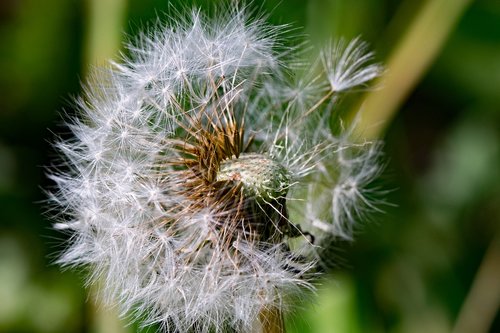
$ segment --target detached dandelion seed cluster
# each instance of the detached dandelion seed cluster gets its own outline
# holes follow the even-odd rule
[[[110,304],[118,305],[123,314],[144,320],[144,325],[159,323],[168,332],[249,332],[265,311],[287,312],[291,302],[314,288],[310,280],[317,274],[323,239],[351,239],[354,223],[374,208],[369,184],[380,172],[377,143],[350,144],[348,134],[332,135],[331,124],[340,95],[353,88],[363,88],[381,72],[381,66],[372,63],[372,55],[361,41],[331,43],[313,64],[299,63],[296,48],[287,47],[282,40],[283,27],[268,26],[262,17],[251,19],[244,9],[224,8],[216,18],[208,18],[197,10],[167,26],[157,26],[142,34],[128,46],[127,56],[94,77],[77,103],[80,114],[67,122],[74,137],[55,143],[63,158],[49,173],[56,185],[49,198],[57,212],[55,226],[69,235],[65,250],[58,262],[63,265],[88,267],[88,284],[99,282],[101,297]]]

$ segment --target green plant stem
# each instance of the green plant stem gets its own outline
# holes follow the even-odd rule
[[[254,333],[285,333],[285,328],[283,318],[281,311],[277,308],[265,308],[260,312],[259,317],[260,328]]]
[[[91,287],[88,292],[89,294],[89,299],[86,306],[88,310],[89,322],[90,331],[94,333],[131,333],[130,329],[127,326],[127,322],[120,319],[117,308],[108,306],[102,302],[100,297],[98,297],[99,289],[103,286],[99,284]]]
[[[500,235],[498,231],[496,236],[491,243],[481,263],[468,294],[463,304],[456,321],[453,333],[465,333],[469,332],[482,333],[489,332],[490,327],[500,306]]]
[[[91,66],[96,66],[105,65],[108,60],[116,56],[121,45],[123,27],[127,5],[127,0],[86,0],[85,3],[86,14],[83,56],[83,74],[88,77],[88,72]],[[95,333],[126,333],[131,331],[126,327],[126,323],[120,320],[116,309],[110,308],[99,302],[98,298],[94,297],[98,286],[94,289],[89,291],[91,296],[88,304],[91,330]]]
[[[85,3],[86,14],[84,56],[83,62],[85,67],[83,72],[88,72],[88,65],[104,65],[108,60],[113,58],[117,55],[121,45],[123,34],[123,29],[127,6],[127,0],[86,0]]]
[[[379,137],[394,117],[398,109],[417,84],[439,53],[442,47],[459,19],[472,0],[428,0],[421,8],[387,61],[387,71],[379,81],[379,89],[369,92],[363,100],[360,108],[355,108],[348,118],[355,124],[355,134],[359,137],[371,139]]]

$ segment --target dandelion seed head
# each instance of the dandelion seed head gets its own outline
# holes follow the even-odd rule
[[[119,305],[123,315],[145,318],[144,325],[159,323],[168,331],[221,332],[228,328],[243,332],[250,331],[264,308],[286,311],[292,299],[314,289],[311,280],[318,259],[312,250],[316,246],[308,235],[350,239],[357,221],[375,207],[367,187],[379,173],[377,143],[351,144],[345,138],[332,135],[329,124],[336,101],[335,93],[365,84],[380,73],[380,67],[369,63],[372,56],[359,41],[326,48],[310,72],[322,74],[299,78],[286,67],[291,51],[283,46],[282,27],[269,26],[262,18],[250,19],[246,9],[229,6],[211,19],[197,9],[185,18],[180,15],[169,25],[156,25],[128,45],[129,55],[89,81],[82,97],[75,102],[81,115],[67,122],[74,138],[55,143],[63,161],[49,171],[56,188],[48,196],[56,210],[54,227],[69,235],[66,249],[58,260],[63,266],[88,266],[88,285],[99,282],[101,296],[107,303]],[[304,246],[291,247],[289,243],[298,239]]]

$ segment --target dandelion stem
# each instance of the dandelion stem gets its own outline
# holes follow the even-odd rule
[[[413,89],[437,56],[458,20],[472,0],[432,0],[425,3],[416,17],[411,24],[388,60],[386,73],[380,80],[380,89],[367,93],[361,104],[362,108],[354,108],[349,118],[355,122],[357,134],[366,138],[375,138],[381,135],[395,115],[400,105]]]
[[[285,329],[283,317],[281,312],[278,308],[275,307],[271,308],[266,308],[261,311],[259,315],[260,324],[261,328],[259,333],[285,333]]]
[[[500,305],[500,284],[497,282],[500,277],[500,242],[500,234],[497,233],[496,237],[492,241],[487,251],[479,268],[470,290],[463,304],[452,332],[454,333],[477,332],[488,332]]]
[[[93,286],[89,292],[88,312],[89,318],[89,322],[92,332],[97,333],[131,333],[130,329],[125,321],[119,318],[119,314],[117,308],[106,306],[98,296],[99,291],[98,290],[99,286]]]
[[[100,65],[117,54],[121,44],[122,29],[126,11],[127,0],[85,0],[87,15],[86,14],[87,21],[85,35],[84,57],[83,62],[84,66],[83,71],[87,72],[90,65]],[[95,333],[126,333],[130,331],[119,318],[119,315],[116,310],[103,305],[95,295],[96,291],[90,293],[93,299],[90,306],[91,315],[91,324]]]
[[[127,5],[127,0],[87,0],[85,3],[87,15],[85,38],[84,63],[87,68],[84,68],[85,73],[88,69],[88,65],[102,65],[110,59],[115,57],[121,45],[122,34]]]

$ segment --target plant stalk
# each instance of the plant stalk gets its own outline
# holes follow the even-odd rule
[[[352,112],[348,117],[355,127],[357,137],[372,139],[381,136],[396,114],[398,109],[420,80],[438,55],[453,29],[465,10],[472,0],[428,0],[421,8],[387,61],[387,70],[379,82],[380,89],[369,92],[362,101],[360,108],[354,108]]]
[[[274,307],[268,308],[267,307],[262,309],[259,315],[259,322],[254,333],[285,333],[285,327],[282,313],[279,308]]]

